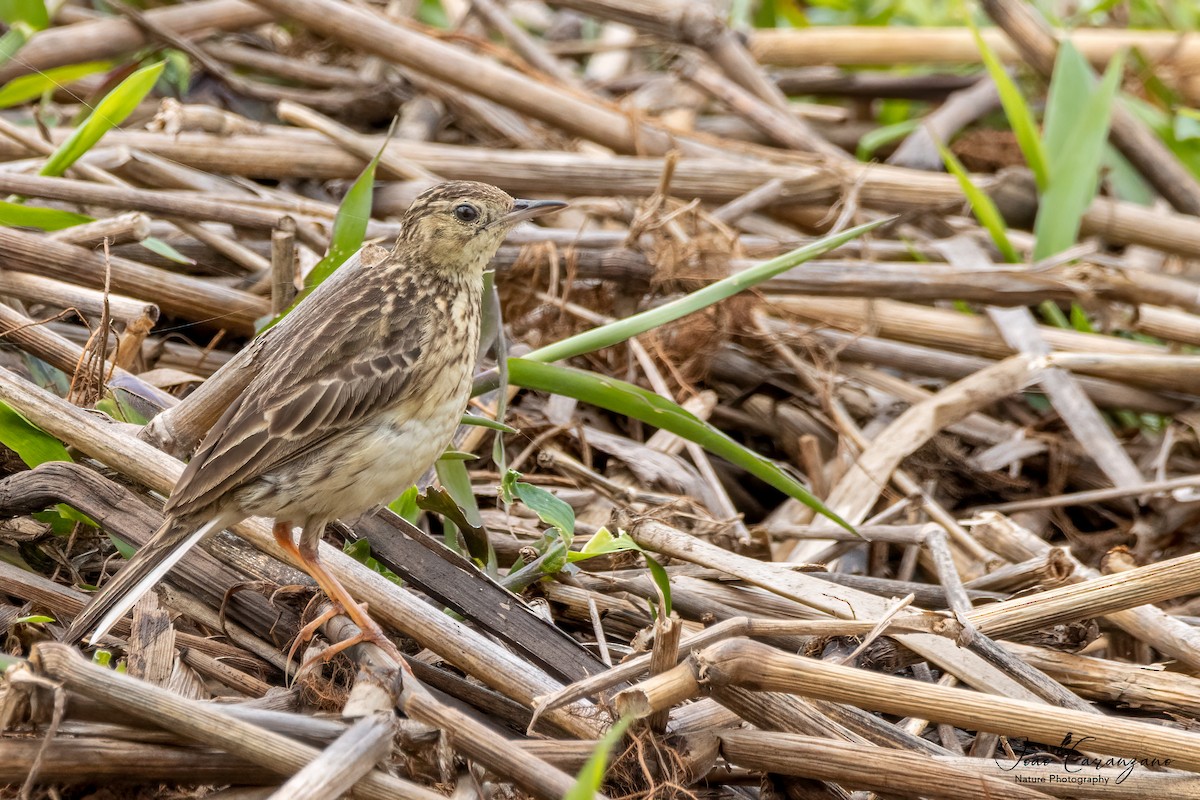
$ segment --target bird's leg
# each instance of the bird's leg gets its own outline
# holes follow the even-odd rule
[[[373,642],[394,658],[402,670],[407,666],[395,644],[387,638],[380,626],[366,613],[365,605],[358,604],[335,576],[327,570],[319,558],[318,548],[325,524],[323,520],[314,524],[311,520],[305,523],[300,539],[298,554],[307,571],[324,591],[336,608],[340,607],[362,632],[360,636],[334,645],[322,653],[322,658],[327,658],[361,641]]]
[[[293,659],[298,648],[311,639],[320,626],[341,612],[341,608],[335,602],[333,607],[319,615],[300,629],[293,641],[287,657],[289,662]],[[292,535],[292,524],[286,521],[276,520],[273,527],[273,535],[280,548],[290,553],[302,563],[307,563],[296,544]]]
[[[280,548],[292,554],[297,559],[303,561],[302,557],[292,535],[292,523],[280,520],[276,520],[273,526],[273,534],[277,544]]]

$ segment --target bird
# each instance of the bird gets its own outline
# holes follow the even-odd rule
[[[351,260],[311,292],[278,324],[260,334],[260,370],[207,433],[164,504],[165,522],[73,620],[62,640],[95,644],[202,539],[252,516],[272,518],[276,543],[296,557],[332,603],[358,625],[364,636],[398,656],[396,648],[319,559],[318,545],[327,522],[348,519],[396,498],[423,475],[448,446],[469,398],[479,340],[484,271],[511,228],[518,223],[566,206],[554,200],[515,200],[497,187],[469,180],[437,184],[420,194],[405,213],[395,247],[383,261]],[[301,526],[298,544],[293,538],[293,526]]]

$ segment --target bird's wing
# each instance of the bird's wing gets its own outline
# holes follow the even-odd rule
[[[370,345],[332,335],[331,328],[350,324],[344,310],[339,319],[328,318],[314,328],[304,344],[293,337],[288,345],[267,356],[269,366],[253,380],[210,431],[173,491],[165,510],[175,515],[202,510],[221,496],[299,456],[333,436],[350,429],[402,399],[421,380],[419,362],[427,340],[427,326],[420,314],[408,314],[403,321],[380,316],[373,330],[363,333]]]

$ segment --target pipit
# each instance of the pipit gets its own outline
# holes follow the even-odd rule
[[[94,644],[202,538],[251,516],[272,517],[277,544],[294,553],[336,607],[341,609],[371,638],[390,646],[379,628],[318,559],[318,544],[328,521],[352,517],[395,498],[420,477],[446,448],[466,406],[478,347],[483,272],[514,224],[564,206],[562,202],[516,200],[493,186],[471,182],[451,182],[435,186],[418,197],[406,213],[394,252],[373,267],[358,263],[336,271],[278,325],[262,334],[262,369],[208,433],[165,504],[166,522],[75,619],[65,638],[77,642],[86,632]],[[293,523],[303,526],[297,547],[292,538]]]

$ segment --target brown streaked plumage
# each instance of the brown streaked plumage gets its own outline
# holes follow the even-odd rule
[[[73,623],[65,638],[73,643],[88,633],[94,643],[202,537],[252,516],[272,517],[280,546],[293,550],[327,594],[373,638],[383,635],[319,561],[316,549],[326,523],[392,500],[421,476],[447,446],[467,402],[478,341],[483,271],[510,228],[519,221],[561,207],[563,203],[516,201],[495,187],[469,181],[438,184],[418,197],[405,215],[395,250],[383,262],[339,269],[277,326],[262,335],[262,370],[230,406],[203,441],[165,505],[165,525],[96,596]],[[302,525],[299,547],[292,542],[292,524]]]

